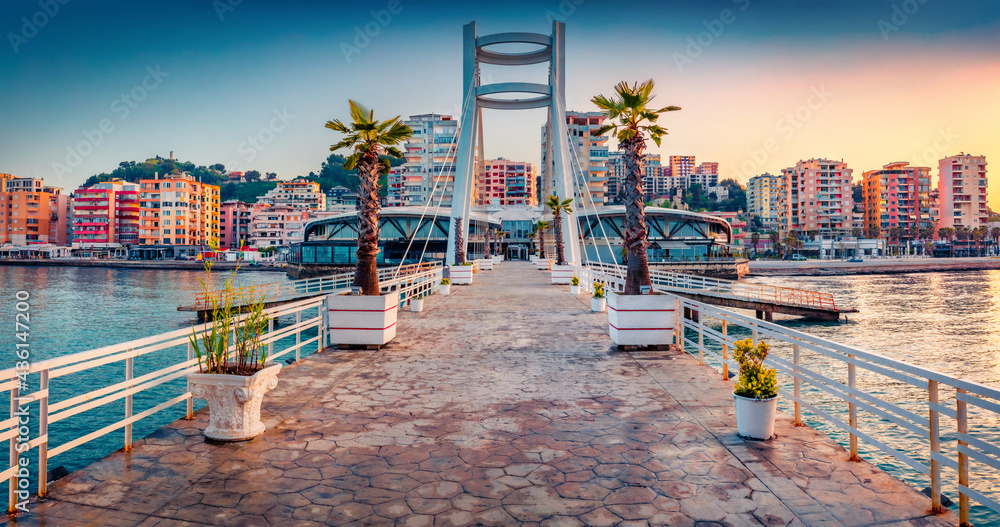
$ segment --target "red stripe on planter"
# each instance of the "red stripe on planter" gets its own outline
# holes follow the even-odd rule
[[[614,311],[621,312],[674,312],[674,309],[632,309],[628,310],[620,309],[613,308],[612,306],[608,306],[608,308]]]
[[[609,323],[609,326],[619,331],[669,331],[675,328],[619,328]]]
[[[387,312],[393,309],[398,308],[398,306],[394,305],[384,310],[358,310],[336,309],[329,309],[330,312],[371,312],[382,313]]]
[[[379,331],[385,331],[397,324],[394,323],[382,329],[376,328],[357,328],[341,327],[337,327],[329,328],[329,330],[356,330]]]

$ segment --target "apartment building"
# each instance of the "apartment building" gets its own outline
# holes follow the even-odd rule
[[[715,162],[703,162],[694,169],[693,173],[687,176],[687,187],[696,184],[702,185],[703,190],[712,187],[717,186],[719,181],[719,163]]]
[[[304,227],[307,221],[311,216],[311,211],[308,207],[285,205],[270,205],[263,203],[257,203],[252,208],[250,215],[250,239],[253,247],[259,248],[288,246],[293,243],[302,242],[304,237]]]
[[[669,178],[664,176],[665,167],[661,165],[661,154],[644,154],[640,168],[642,176],[643,196],[649,199],[667,194],[671,188]],[[609,203],[619,203],[621,199],[622,185],[625,175],[625,168],[622,151],[610,152],[607,164],[608,170],[608,195]]]
[[[669,184],[670,188],[676,188],[687,189],[690,182],[690,176],[695,172],[695,156],[679,155],[669,156],[669,176],[671,179]]]
[[[780,200],[779,215],[780,230],[784,235],[793,231],[800,233],[815,232],[826,237],[835,237],[849,235],[853,225],[853,204],[851,183],[853,170],[848,168],[845,163],[823,159],[800,160],[794,167],[782,169],[782,183],[783,189]]]
[[[0,245],[9,244],[22,246],[32,244],[44,244],[69,245],[71,232],[68,228],[71,209],[71,198],[61,188],[44,185],[44,180],[40,178],[21,178],[8,174],[0,174]]]
[[[152,179],[140,179],[140,215],[139,240],[141,245],[208,245],[210,240],[219,238],[219,187],[201,183],[188,173],[161,176],[157,175]]]
[[[238,249],[249,244],[251,239],[250,233],[251,215],[254,205],[235,200],[227,200],[221,204],[220,211],[219,235],[218,242],[221,250]]]
[[[987,164],[985,156],[977,156],[961,153],[958,155],[946,157],[939,161],[939,177],[938,181],[939,201],[939,227],[965,227],[972,229],[986,225],[988,220],[987,191],[988,193]]]
[[[140,184],[116,180],[77,189],[74,193],[73,214],[73,226],[74,246],[138,245],[140,241],[141,208],[140,203]]]
[[[516,205],[525,206],[538,204],[538,198],[536,186],[537,172],[535,165],[521,161],[515,161],[499,158],[485,161],[477,177],[475,202],[477,206],[498,205]]]
[[[864,229],[868,237],[873,237],[877,230],[883,237],[893,228],[901,228],[903,238],[909,237],[910,229],[915,225],[918,229],[931,225],[929,188],[930,176],[930,168],[909,166],[908,162],[895,162],[884,165],[880,170],[863,172],[862,184],[864,207]]]
[[[602,205],[610,202],[613,197],[608,191],[608,166],[609,152],[607,144],[608,136],[597,137],[592,133],[604,124],[605,116],[600,112],[576,112],[570,111],[566,113],[567,126],[571,148],[569,166],[578,166],[579,170],[575,177],[577,182],[574,198],[575,202],[581,206]],[[550,130],[547,122],[541,129],[541,147],[540,190],[543,198],[555,193],[554,161],[551,154],[553,146],[550,140]]]
[[[413,130],[413,134],[406,142],[403,149],[405,163],[392,169],[388,176],[386,207],[392,207],[415,205],[425,205],[431,198],[433,189],[433,206],[451,207],[454,191],[458,129],[458,123],[451,115],[433,114],[412,115],[405,123]]]
[[[765,173],[751,178],[747,184],[747,210],[750,218],[759,218],[763,226],[767,227],[774,226],[778,223],[778,217],[781,195],[783,190],[782,177]]]
[[[274,205],[302,206],[314,211],[326,211],[326,196],[320,189],[319,183],[302,179],[278,182],[276,188],[270,190],[258,199],[259,202]]]

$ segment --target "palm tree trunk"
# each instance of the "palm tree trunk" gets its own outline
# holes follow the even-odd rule
[[[561,212],[555,215],[554,221],[556,241],[557,265],[565,265],[564,250],[564,245],[562,233],[562,223]]]
[[[539,228],[538,235],[540,250],[540,259],[546,259],[545,246],[544,230]]]
[[[623,243],[627,249],[626,272],[624,295],[640,295],[640,287],[651,285],[646,248],[648,242],[645,221],[642,181],[640,163],[645,145],[643,139],[639,135],[623,142],[622,146],[624,151],[625,175],[623,182],[625,195],[626,212],[625,217],[625,230]]]
[[[379,161],[377,156],[365,156],[357,162],[357,170],[360,182],[358,193],[359,203],[358,218],[357,263],[353,286],[361,288],[363,296],[378,296],[380,292],[378,280],[376,259],[378,252],[379,226],[378,221],[380,211],[378,191],[379,171]]]
[[[465,245],[462,232],[463,218],[460,217],[455,219],[454,223],[455,233],[455,265],[463,265],[465,262]]]

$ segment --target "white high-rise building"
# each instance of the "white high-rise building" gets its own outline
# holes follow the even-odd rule
[[[776,225],[778,221],[779,203],[783,187],[781,177],[766,173],[749,179],[747,186],[747,211],[752,218],[759,218],[765,227]]]
[[[961,153],[959,155],[947,157],[939,161],[939,220],[938,227],[948,227],[953,228],[961,226],[973,229],[986,225],[988,221],[987,195],[988,185],[985,156],[977,156]]]
[[[600,112],[589,112],[585,113],[568,111],[566,117],[571,144],[571,162],[579,162],[580,170],[577,176],[577,191],[574,197],[575,203],[586,205],[594,204],[601,205],[609,203],[611,197],[608,193],[608,136],[598,137],[591,135],[593,131],[603,125],[606,116]],[[542,125],[542,151],[540,173],[541,200],[554,193],[553,159],[550,154],[552,146],[549,141],[548,125]]]
[[[387,206],[391,207],[426,204],[437,180],[437,188],[434,193],[432,206],[451,207],[454,192],[458,123],[451,115],[433,114],[412,115],[404,124],[413,129],[413,134],[403,147],[405,163],[392,169],[388,175]]]

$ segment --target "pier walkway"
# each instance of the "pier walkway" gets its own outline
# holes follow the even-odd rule
[[[207,443],[201,434],[208,421],[205,409],[136,442],[132,453],[117,452],[50,485],[48,499],[10,523],[18,525],[413,525],[673,525],[957,525],[955,514],[930,515],[930,499],[867,462],[850,462],[846,451],[816,430],[792,426],[790,416],[779,415],[776,438],[766,443],[743,441],[736,436],[730,383],[689,355],[677,351],[616,352],[608,336],[606,313],[590,313],[588,296],[570,297],[567,287],[547,285],[551,278],[528,263],[506,262],[496,270],[478,272],[473,286],[452,286],[452,295],[428,297],[423,313],[400,312],[397,338],[382,351],[326,350],[283,369],[277,389],[265,397],[262,413],[269,429],[263,436],[245,443]]]

